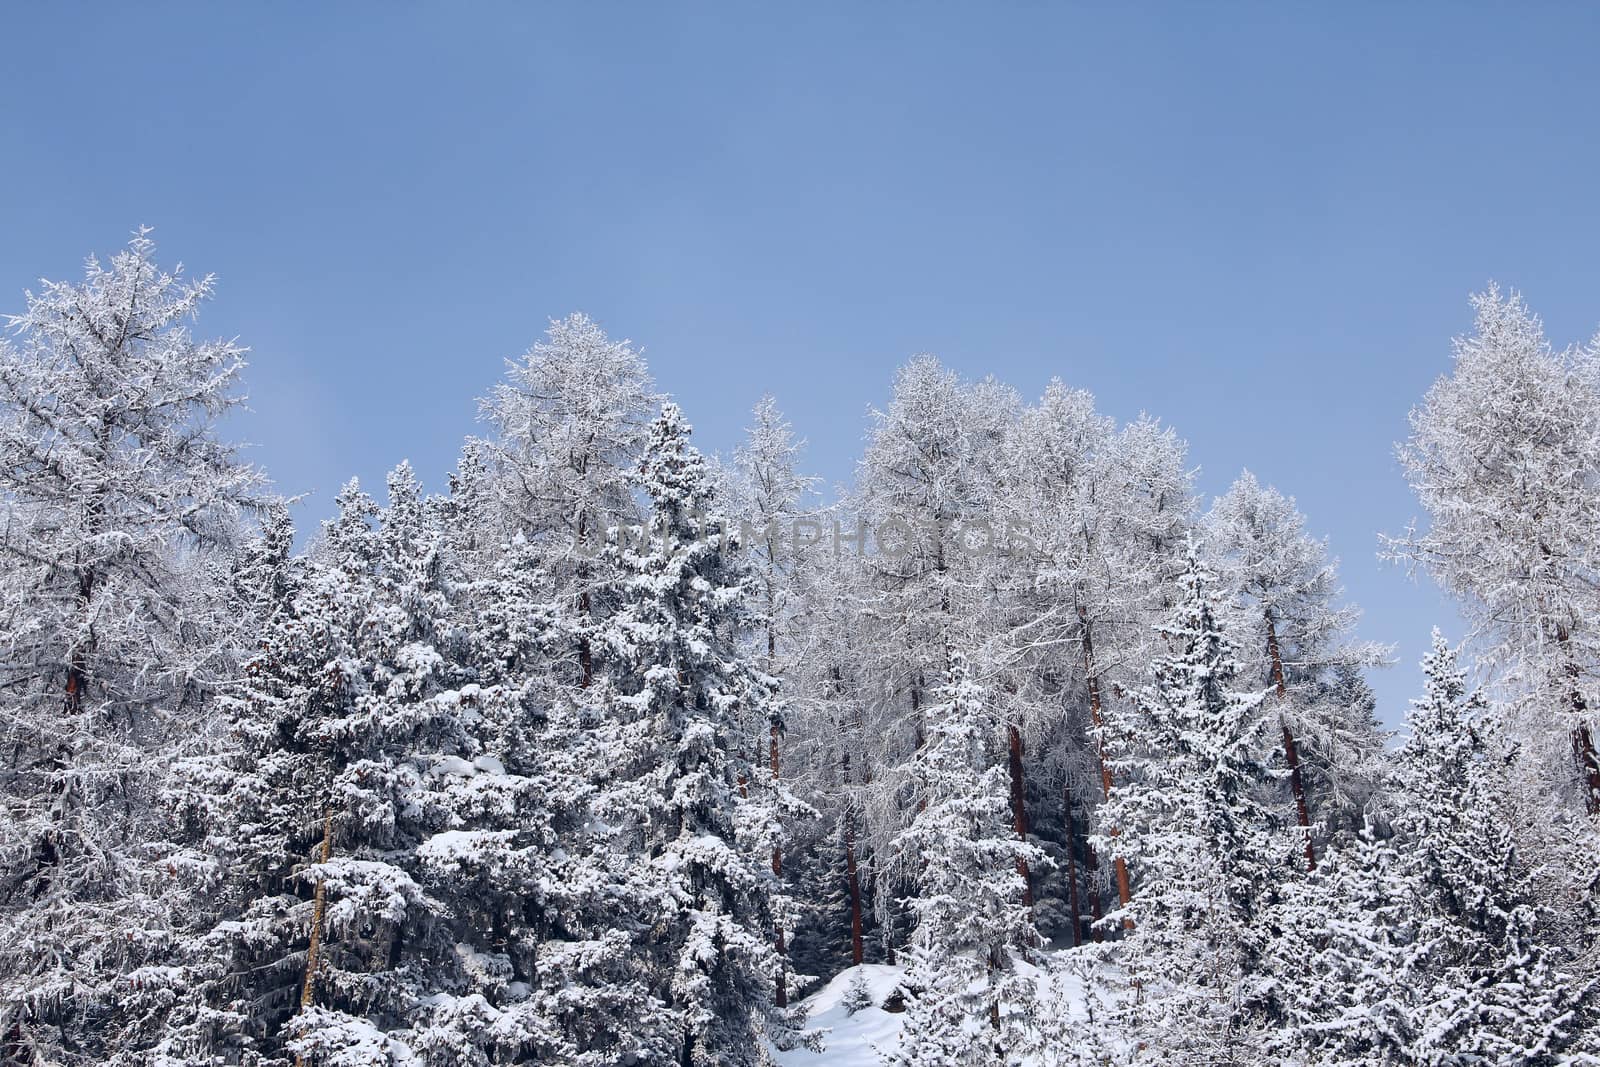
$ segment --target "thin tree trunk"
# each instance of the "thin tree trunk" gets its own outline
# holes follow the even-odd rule
[[[770,769],[774,785],[778,782],[780,769],[778,736],[779,730],[777,723],[773,722],[770,726]],[[781,965],[776,980],[775,1004],[780,1008],[787,1007],[788,1001],[786,974],[785,968]],[[779,880],[782,875],[781,845],[775,842],[773,847],[771,859],[772,874]],[[781,923],[776,925],[775,940],[775,948],[781,962],[786,953],[785,935]]]
[[[851,917],[851,949],[853,965],[860,966],[864,961],[864,951],[862,907],[861,893],[855,847],[853,820],[847,813],[845,852],[847,875],[847,884]]]
[[[1018,727],[1014,724],[1008,724],[1008,736],[1010,787],[1010,795],[1015,831],[1021,841],[1027,842],[1028,826],[1025,803],[1024,756],[1023,742]],[[1022,881],[1024,906],[1032,907],[1033,899],[1029,866],[1025,858],[1019,856],[1016,862],[1017,870]]]
[[[579,639],[578,651],[581,670],[581,687],[586,689],[591,686],[593,679],[593,654],[591,640],[586,632]],[[588,588],[583,588],[579,595],[579,611],[586,628],[592,621],[592,602]],[[577,538],[580,543],[586,539],[587,523],[587,513],[579,512]],[[585,582],[587,577],[587,568],[581,562],[576,570],[579,582]]]
[[[1086,843],[1086,868],[1089,875],[1088,882],[1091,905],[1091,935],[1094,942],[1099,943],[1103,941],[1103,907],[1098,881],[1098,855],[1092,844]]]
[[[914,736],[915,750],[920,751],[926,743],[925,729],[920,706],[920,687],[922,679],[919,675],[911,690],[911,704],[914,727]],[[918,798],[917,809],[918,813],[925,811],[927,803],[927,797],[923,796]]]
[[[1066,853],[1069,890],[1069,903],[1072,916],[1072,932],[1074,948],[1082,945],[1082,916],[1076,857],[1077,834],[1074,807],[1071,791],[1070,779],[1064,776],[1063,791],[1064,816],[1066,833]]]
[[[1304,837],[1305,853],[1308,871],[1314,871],[1317,863],[1314,842],[1312,838],[1304,779],[1295,738],[1286,720],[1280,716],[1284,753],[1290,773],[1290,781],[1296,808],[1297,820]],[[1267,642],[1273,680],[1280,705],[1287,701],[1288,693],[1285,674],[1273,616],[1269,608],[1264,611]]]
[[[319,878],[315,887],[312,921],[308,947],[306,968],[299,1008],[303,1011],[313,1006],[316,974],[319,962],[326,897],[325,879]],[[323,836],[319,856],[319,863],[326,864],[331,856],[332,826],[332,814],[329,810],[325,815]],[[304,1057],[296,1055],[296,1067],[303,1067]]]
[[[1090,701],[1092,722],[1098,734],[1104,731],[1104,718],[1100,684],[1094,661],[1091,628],[1085,607],[1079,605],[1078,612],[1082,628],[1083,653]],[[1131,884],[1125,860],[1118,855],[1113,861],[1120,907],[1127,908],[1131,902]],[[1114,783],[1110,768],[1106,760],[1103,737],[1097,737],[1096,749],[1104,798],[1109,799]],[[1126,917],[1122,920],[1124,929],[1130,931],[1135,927],[1132,919]],[[1118,827],[1110,827],[1107,834],[1113,838],[1119,835]]]
[[[843,814],[848,897],[850,909],[850,938],[853,965],[861,965],[864,960],[864,929],[861,888],[857,861],[854,816],[847,803]],[[841,781],[848,793],[853,778],[850,750],[848,743],[841,754]],[[856,706],[853,724],[858,742],[865,744],[865,730],[860,707]],[[836,664],[832,671],[836,695],[842,699],[844,690],[841,670]],[[870,785],[872,769],[870,761],[863,761],[863,778]]]
[[[580,686],[586,689],[591,686],[594,672],[592,647],[590,639],[586,634],[579,639],[579,658],[582,674]],[[589,593],[585,590],[580,596],[580,612],[587,621],[591,612],[591,602]]]
[[[1581,724],[1572,731],[1572,741],[1575,757],[1579,764],[1584,776],[1586,809],[1591,816],[1600,816],[1600,759],[1597,754],[1591,732],[1587,724]]]

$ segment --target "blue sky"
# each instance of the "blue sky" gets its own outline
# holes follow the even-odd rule
[[[1492,278],[1524,291],[1559,342],[1584,339],[1598,327],[1599,9],[1571,4],[1110,4],[348,5],[10,5],[0,75],[0,308],[15,309],[36,277],[74,277],[86,252],[113,250],[137,223],[154,225],[163,256],[220,276],[204,332],[237,335],[253,348],[252,408],[237,429],[284,491],[313,491],[302,522],[324,516],[339,483],[354,473],[373,486],[403,456],[439,488],[483,393],[551,318],[579,308],[643,345],[660,384],[683,401],[706,449],[728,449],[760,393],[770,389],[810,442],[813,467],[833,482],[848,477],[870,404],[883,402],[894,366],[924,350],[973,375],[992,373],[1033,396],[1052,375],[1093,391],[1112,415],[1158,414],[1187,438],[1206,493],[1221,492],[1242,466],[1297,497],[1313,529],[1329,536],[1369,638],[1398,643],[1403,665],[1374,679],[1391,722],[1417,688],[1416,660],[1435,621],[1461,630],[1436,593],[1375,560],[1377,532],[1400,530],[1416,510],[1391,453],[1410,407],[1448,363],[1450,337],[1468,328],[1467,294]]]

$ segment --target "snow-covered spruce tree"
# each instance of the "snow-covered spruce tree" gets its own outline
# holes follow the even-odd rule
[[[1341,840],[1321,858],[1316,870],[1307,880],[1288,883],[1266,920],[1275,932],[1252,986],[1252,998],[1268,1008],[1274,1023],[1264,1029],[1264,1048],[1286,1060],[1338,1067],[1375,1067],[1408,1062],[1415,1035],[1416,996],[1410,972],[1415,963],[1420,888],[1401,867],[1399,844],[1370,820],[1359,834]]]
[[[1039,864],[1043,852],[1017,838],[1011,827],[1006,767],[992,756],[1001,732],[987,690],[971,675],[963,653],[956,651],[927,711],[928,737],[908,768],[917,810],[909,826],[896,837],[892,847],[910,872],[915,889],[908,905],[915,917],[906,979],[909,1007],[901,1042],[888,1061],[900,1067],[948,1067],[1016,1062],[1037,1026],[1032,980],[1015,972],[1016,958],[1037,944],[1018,863]]]
[[[0,614],[7,757],[0,772],[0,995],[0,1059],[17,1063],[100,1063],[116,1048],[142,1043],[158,1006],[135,994],[126,975],[164,962],[185,924],[180,891],[195,873],[161,805],[164,778],[181,748],[208,736],[216,687],[231,676],[239,619],[227,610],[228,558],[261,492],[260,478],[216,435],[216,422],[242,400],[236,389],[245,351],[231,342],[195,340],[187,326],[214,288],[209,277],[192,282],[156,266],[149,232],[142,230],[106,264],[91,258],[80,283],[47,282],[9,322],[13,337],[0,341],[0,492],[5,508]]]
[[[1127,919],[1133,924],[1114,955],[1132,987],[1118,1004],[1118,1023],[1155,1062],[1222,1064],[1245,1060],[1253,1024],[1244,995],[1244,980],[1258,968],[1265,933],[1259,921],[1288,870],[1289,845],[1278,814],[1261,798],[1274,777],[1269,767],[1262,693],[1234,689],[1237,671],[1232,643],[1220,630],[1213,580],[1190,546],[1181,583],[1182,597],[1162,632],[1176,651],[1157,660],[1154,684],[1142,690],[1132,708],[1118,707],[1109,717],[1104,742],[1116,777],[1094,846],[1106,855],[1123,857],[1137,877],[1131,905],[1106,916],[1107,925]]]
[[[1411,1054],[1422,1063],[1548,1064],[1565,1047],[1578,1042],[1588,1053],[1600,1055],[1593,991],[1579,990],[1544,941],[1531,881],[1504,818],[1507,754],[1486,717],[1486,703],[1475,693],[1469,695],[1454,652],[1436,632],[1432,650],[1423,662],[1428,687],[1407,716],[1410,737],[1397,755],[1392,791],[1395,829],[1402,846],[1401,878],[1424,889],[1418,938],[1425,973],[1414,975],[1414,987],[1424,991]]]
[[[1363,705],[1344,707],[1336,698],[1347,693],[1336,671],[1385,663],[1387,649],[1354,643],[1350,635],[1360,612],[1340,603],[1336,561],[1328,558],[1325,542],[1308,537],[1294,500],[1261,483],[1246,470],[1206,515],[1207,545],[1219,569],[1223,587],[1243,612],[1238,640],[1250,642],[1240,653],[1241,662],[1250,665],[1244,677],[1262,680],[1273,688],[1272,702],[1282,737],[1281,751],[1305,845],[1307,866],[1314,869],[1319,840],[1331,829],[1360,827],[1359,814],[1379,775],[1383,738]]]
[[[578,876],[591,886],[592,909],[549,954],[549,970],[563,976],[556,1002],[563,1018],[582,1028],[588,1045],[571,1053],[571,1062],[662,1064],[702,1067],[761,1063],[765,1058],[764,1036],[787,1041],[787,1024],[772,1007],[782,960],[774,950],[771,854],[780,834],[781,785],[749,758],[756,740],[746,731],[774,698],[774,683],[746,654],[740,635],[753,620],[754,583],[731,546],[725,518],[716,513],[704,461],[688,441],[690,429],[676,405],[668,402],[650,428],[639,480],[652,505],[646,526],[623,537],[618,557],[624,603],[597,641],[611,694],[596,729],[604,773],[583,847],[590,859]],[[596,1008],[619,1025],[596,1029],[587,1018]]]
[[[1372,831],[1329,856],[1328,867],[1307,883],[1289,888],[1272,924],[1283,932],[1264,971],[1288,1024],[1274,1031],[1281,1052],[1321,1064],[1377,1065],[1390,1063],[1547,1065],[1589,1062],[1600,1047],[1594,988],[1565,971],[1504,816],[1508,754],[1494,736],[1487,705],[1477,693],[1468,694],[1455,654],[1436,631],[1432,650],[1423,661],[1428,689],[1407,714],[1410,736],[1396,756],[1386,801],[1392,808],[1393,838],[1382,838]]]
[[[188,973],[194,993],[171,1014],[161,1062],[175,1064],[233,1057],[251,1065],[422,1062],[453,1067],[538,1058],[559,1044],[531,996],[556,814],[570,807],[543,759],[544,719],[528,701],[513,630],[457,612],[452,602],[462,579],[446,549],[449,506],[425,497],[404,465],[390,476],[390,506],[381,510],[352,483],[339,497],[340,509],[267,628],[234,717],[241,750],[210,769],[217,844],[230,872],[217,901],[222,914]],[[510,608],[519,587],[505,574],[492,577]]]

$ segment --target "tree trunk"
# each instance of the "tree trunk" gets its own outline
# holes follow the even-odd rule
[[[1064,776],[1063,792],[1064,817],[1066,833],[1066,852],[1069,893],[1069,904],[1072,916],[1072,933],[1074,948],[1082,945],[1082,916],[1076,857],[1077,838],[1074,807],[1069,779]]]
[[[1280,716],[1284,753],[1290,776],[1298,823],[1304,836],[1305,853],[1308,871],[1314,871],[1317,861],[1311,832],[1304,780],[1295,739],[1286,721]],[[1273,615],[1269,608],[1264,611],[1267,642],[1273,680],[1280,705],[1287,701],[1288,691]]]
[[[1090,701],[1092,722],[1098,733],[1104,731],[1104,719],[1100,684],[1094,661],[1091,628],[1085,607],[1079,605],[1078,612],[1082,628],[1083,655]],[[1131,902],[1131,884],[1125,860],[1119,856],[1114,858],[1114,868],[1120,907],[1127,908]],[[1108,799],[1114,784],[1112,774],[1106,759],[1103,738],[1097,738],[1096,749],[1104,798]],[[1132,919],[1124,917],[1123,928],[1130,931],[1135,927]],[[1115,838],[1120,833],[1116,827],[1109,827],[1108,835]]]
[[[1010,777],[1010,796],[1013,813],[1014,829],[1021,841],[1027,842],[1028,827],[1025,803],[1024,756],[1023,742],[1016,724],[1008,724],[1009,769]],[[1030,869],[1025,858],[1018,857],[1016,864],[1023,887],[1023,904],[1030,908],[1033,903]]]
[[[920,751],[925,746],[926,740],[924,724],[920,707],[920,687],[922,679],[919,675],[911,690],[911,705],[914,728],[914,736],[915,750]],[[918,813],[925,811],[927,803],[927,797],[923,796],[918,798],[917,809]]]
[[[1579,721],[1571,731],[1572,749],[1583,781],[1586,812],[1592,816],[1600,815],[1600,762],[1589,726],[1583,719],[1587,711],[1587,703],[1581,691],[1580,683],[1581,671],[1571,652],[1570,633],[1565,627],[1557,625],[1556,634],[1566,660],[1566,671],[1570,684],[1569,700],[1572,711]]]
[[[851,949],[853,965],[860,966],[863,962],[864,956],[862,906],[861,893],[855,848],[853,821],[847,813],[846,818],[846,847],[845,852],[847,875],[847,885],[851,917]]]
[[[1098,882],[1098,855],[1092,844],[1086,843],[1086,868],[1089,874],[1088,884],[1091,904],[1091,935],[1094,942],[1099,943],[1103,941],[1103,907]]]
[[[779,729],[777,723],[773,722],[770,726],[770,770],[775,788],[779,778],[779,750],[778,741]],[[781,964],[776,980],[775,1004],[780,1008],[787,1007],[788,1002],[786,973]],[[775,878],[781,879],[782,873],[781,846],[775,842],[772,850],[771,863],[772,872]],[[780,922],[777,926],[775,934],[775,948],[781,962],[786,953],[785,935]]]
[[[93,638],[91,637],[72,648],[68,656],[69,663],[65,691],[65,709],[68,715],[75,715],[80,711],[88,680],[88,657]],[[94,567],[85,567],[79,578],[79,604],[86,620],[92,619],[91,604],[97,576]]]
[[[309,938],[306,968],[300,1003],[301,1012],[313,1005],[316,973],[319,962],[326,897],[325,879],[319,878],[315,887],[312,922]],[[331,856],[332,827],[332,814],[330,810],[325,813],[324,829],[319,856],[319,863],[326,864]],[[303,1067],[303,1056],[296,1056],[296,1067]]]
[[[1287,724],[1282,722],[1281,727],[1286,761],[1290,770],[1290,779],[1296,807],[1297,820],[1303,834],[1304,850],[1308,871],[1314,871],[1317,863],[1315,847],[1311,832],[1302,772],[1296,744],[1292,733]]]
[[[592,643],[586,632],[579,639],[578,649],[581,672],[581,687],[586,689],[591,686],[593,679],[593,658]],[[579,593],[579,611],[586,627],[592,621],[592,603],[589,592],[586,587]],[[580,543],[586,539],[587,523],[587,513],[579,512],[577,538]],[[587,577],[587,568],[580,563],[577,570],[577,577],[580,582],[585,582]]]
[[[1572,742],[1575,756],[1584,775],[1586,810],[1592,816],[1600,816],[1600,759],[1597,755],[1590,728],[1586,723],[1582,723],[1572,731]]]

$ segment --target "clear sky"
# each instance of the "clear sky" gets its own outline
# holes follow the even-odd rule
[[[1470,325],[1466,296],[1491,278],[1523,290],[1561,344],[1600,327],[1600,130],[1600,7],[1574,4],[881,4],[8,4],[0,22],[0,308],[14,311],[36,277],[75,277],[86,252],[111,252],[138,223],[155,226],[162,257],[220,277],[202,332],[235,335],[253,348],[252,411],[237,428],[284,491],[312,491],[302,523],[325,516],[338,485],[353,473],[372,486],[404,456],[440,488],[481,395],[554,316],[580,309],[644,346],[659,384],[682,400],[708,451],[730,448],[757,396],[770,389],[810,443],[812,467],[833,482],[848,478],[870,404],[883,402],[895,365],[925,350],[973,376],[991,372],[1032,396],[1057,374],[1124,419],[1148,409],[1185,435],[1205,493],[1221,492],[1242,466],[1293,495],[1341,559],[1348,594],[1366,610],[1364,637],[1398,643],[1403,665],[1374,680],[1392,722],[1419,685],[1415,661],[1436,621],[1457,637],[1462,627],[1434,591],[1375,559],[1377,532],[1401,530],[1416,509],[1392,456],[1409,408],[1448,365],[1450,338]]]

